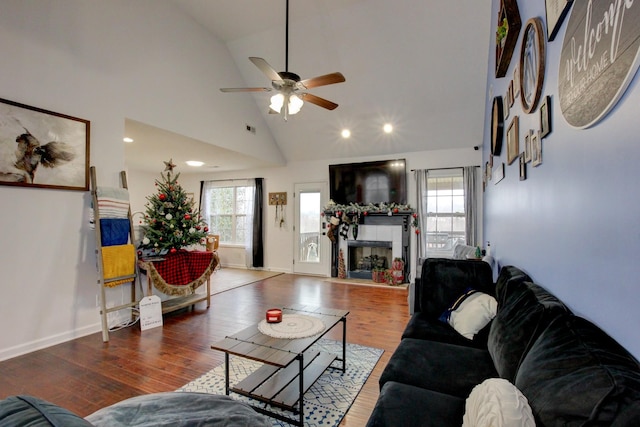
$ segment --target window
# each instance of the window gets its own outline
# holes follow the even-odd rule
[[[247,230],[251,228],[247,223],[248,213],[251,211],[253,203],[254,187],[239,185],[228,185],[210,186],[206,185],[203,189],[203,202],[202,213],[205,221],[208,225],[211,233],[220,235],[220,242],[228,244],[237,244],[244,245],[246,241],[246,237]]]
[[[454,245],[459,242],[465,243],[466,216],[465,211],[465,199],[462,168],[454,170],[438,170],[430,172],[427,181],[426,215],[427,249],[430,256],[445,256],[452,255]]]

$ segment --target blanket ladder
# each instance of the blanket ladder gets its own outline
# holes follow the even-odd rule
[[[95,166],[90,166],[91,191],[93,203],[96,245],[96,251],[98,275],[98,284],[100,288],[100,313],[102,325],[102,337],[104,342],[108,342],[110,329],[108,323],[108,313],[114,312],[125,309],[136,307],[139,302],[136,298],[135,280],[138,276],[137,259],[134,252],[133,264],[134,262],[134,274],[117,277],[105,278],[104,272],[105,272],[103,256],[102,235],[100,223],[100,209],[99,209],[96,173]],[[110,283],[124,281],[131,281],[131,301],[117,306],[111,307],[106,307],[106,294],[105,287]],[[129,222],[129,238],[132,245],[135,241],[133,223],[130,206],[127,215]],[[120,172],[121,185],[123,189],[128,189],[126,173],[124,170]],[[131,321],[135,320],[135,316],[132,310]]]

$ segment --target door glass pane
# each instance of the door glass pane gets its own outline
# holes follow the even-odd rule
[[[319,248],[319,241],[321,233],[321,209],[320,202],[321,196],[320,192],[301,192],[299,199],[299,210],[300,214],[298,227],[300,238],[298,256],[298,261],[305,262],[320,263]]]

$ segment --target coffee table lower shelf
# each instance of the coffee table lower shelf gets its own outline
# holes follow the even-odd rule
[[[298,413],[302,410],[303,400],[303,395],[332,364],[337,358],[337,356],[313,350],[305,352],[301,359],[283,368],[265,364],[246,378],[228,390],[276,407]],[[293,420],[287,417],[258,406],[253,405],[255,409],[261,412],[284,421],[298,423],[298,420]]]

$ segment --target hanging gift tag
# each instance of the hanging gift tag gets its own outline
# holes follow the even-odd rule
[[[151,295],[153,296],[145,297],[139,302],[140,314],[140,325],[142,331],[153,328],[158,327],[163,325],[162,312],[162,306],[160,298],[156,295]]]

